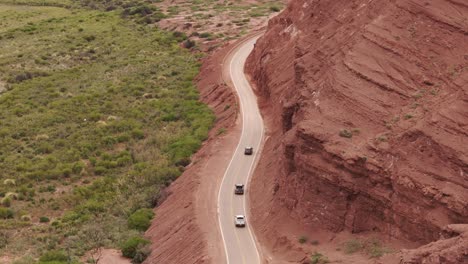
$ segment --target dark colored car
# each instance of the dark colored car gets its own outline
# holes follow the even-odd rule
[[[240,195],[244,194],[244,185],[242,184],[235,184],[235,194],[239,194]]]
[[[251,147],[246,147],[244,153],[246,155],[252,155],[253,153],[253,148]]]

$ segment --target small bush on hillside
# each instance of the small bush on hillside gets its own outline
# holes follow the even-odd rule
[[[382,256],[387,253],[389,253],[392,251],[388,248],[384,247],[380,241],[376,239],[372,239],[366,242],[366,253],[372,258],[378,258]]]
[[[310,243],[313,245],[319,245],[319,241],[317,240],[312,240]]]
[[[144,137],[144,132],[142,130],[138,129],[133,129],[131,133],[133,138],[138,139],[143,139]]]
[[[344,129],[340,131],[339,134],[340,137],[348,138],[352,138],[353,134],[352,132],[346,129]]]
[[[122,255],[125,257],[133,259],[137,254],[138,251],[150,243],[149,241],[141,237],[136,236],[129,239],[123,243],[121,247]]]
[[[78,162],[74,164],[73,163],[72,172],[76,174],[80,173],[84,168],[85,166],[86,165],[82,162]]]
[[[308,238],[305,236],[301,236],[300,238],[299,236],[298,242],[302,244],[306,242],[307,242]]]
[[[327,257],[322,254],[318,252],[316,252],[311,256],[310,263],[313,264],[322,264],[329,263],[329,261]]]
[[[11,198],[9,197],[5,197],[1,199],[1,204],[6,207],[10,207],[11,205]]]
[[[5,179],[3,182],[4,185],[8,185],[12,186],[16,185],[16,181],[13,179]]]
[[[137,249],[136,253],[132,260],[132,263],[137,264],[141,263],[150,255],[151,251],[149,245],[147,245],[142,247],[138,249]]]
[[[279,12],[281,9],[277,6],[271,6],[270,9],[270,11],[275,12]]]
[[[45,253],[41,256],[39,260],[41,263],[44,262],[66,262],[68,259],[67,254],[66,256],[65,252],[57,250],[53,250]]]
[[[195,47],[196,43],[194,40],[192,40],[188,39],[183,42],[183,47],[189,49]]]
[[[0,249],[2,249],[6,247],[11,241],[11,236],[12,236],[10,232],[4,231],[0,231]]]
[[[221,128],[219,129],[218,130],[216,134],[218,135],[221,135],[226,133],[226,129],[225,128]]]
[[[413,118],[413,115],[409,114],[405,114],[404,117],[405,120],[409,120],[409,119]]]
[[[21,216],[20,220],[21,218],[21,222],[22,221],[28,222],[31,221],[31,216],[29,215],[25,215]]]
[[[135,229],[140,231],[144,231],[149,228],[150,224],[151,226],[151,221],[154,216],[154,214],[152,210],[147,208],[143,208],[136,211],[128,218],[128,224],[129,228]]]
[[[351,254],[359,251],[363,249],[364,247],[363,243],[361,241],[354,239],[352,239],[344,243],[344,252],[347,254]]]
[[[204,32],[200,34],[199,37],[202,38],[208,38],[212,35],[208,32]]]
[[[53,185],[48,185],[46,188],[47,192],[54,193],[56,191],[56,187]]]
[[[46,223],[50,221],[51,220],[47,217],[44,216],[40,217],[39,222],[42,223]]]
[[[8,208],[0,208],[0,218],[2,219],[6,219],[13,218],[14,214],[13,210],[12,210]]]
[[[93,35],[90,35],[82,37],[88,42],[90,42],[96,39],[96,36]]]
[[[175,31],[174,33],[173,31],[173,36],[175,37],[178,42],[180,42],[187,39],[187,35],[184,33],[179,31]]]

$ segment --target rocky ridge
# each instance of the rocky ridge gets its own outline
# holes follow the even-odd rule
[[[252,210],[256,227],[262,237],[278,236],[279,218],[287,215],[291,226],[319,227],[335,232],[347,230],[353,233],[374,232],[424,245],[438,239],[448,224],[468,224],[468,45],[468,2],[460,0],[417,1],[413,0],[377,1],[367,0],[299,0],[290,2],[286,10],[270,21],[266,33],[258,42],[248,61],[247,70],[256,86],[265,117],[270,129],[264,153],[252,183]]]

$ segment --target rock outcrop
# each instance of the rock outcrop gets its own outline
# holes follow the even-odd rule
[[[451,264],[468,263],[468,225],[454,224],[446,227],[443,231],[443,238],[414,250],[405,250],[402,252],[401,263],[414,264],[424,263],[425,264],[439,264],[437,263]]]
[[[375,231],[393,237],[423,244],[437,240],[444,227],[450,224],[468,224],[468,2],[461,0],[397,0],[385,1],[363,0],[297,0],[290,2],[286,10],[270,21],[265,35],[260,39],[248,60],[247,71],[256,85],[262,109],[270,129],[263,155],[252,183],[251,201],[255,224],[261,238],[271,236],[272,232],[279,232],[275,225],[286,225],[279,217],[287,216],[289,224],[324,228],[336,232],[347,230],[354,232]]]

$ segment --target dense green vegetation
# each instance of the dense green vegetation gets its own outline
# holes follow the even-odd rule
[[[109,11],[114,10],[118,10],[122,17],[126,17],[135,18],[135,21],[139,23],[149,24],[152,23],[157,22],[166,17],[161,10],[154,4],[163,1],[161,0],[108,0],[104,1],[96,0],[72,0],[74,4],[76,4],[79,6],[84,6],[92,9]]]
[[[152,210],[147,208],[141,208],[143,209],[139,209],[129,216],[128,220],[128,224],[129,228],[138,230],[143,231],[147,230],[149,227],[151,223],[151,221],[154,216],[154,214]]]
[[[214,117],[207,107],[198,101],[198,93],[191,82],[198,70],[198,62],[190,53],[181,49],[175,36],[122,17],[122,9],[111,11],[69,9],[61,7],[41,6],[36,3],[69,3],[65,1],[28,1],[36,5],[23,6],[6,4],[20,2],[0,0],[0,88],[7,89],[0,96],[0,235],[5,238],[0,245],[0,254],[21,255],[28,253],[20,263],[42,256],[41,263],[61,263],[64,252],[75,260],[89,251],[102,246],[115,247],[140,234],[149,224],[153,216],[151,210],[141,208],[151,208],[159,202],[161,190],[176,178],[190,161],[190,157],[206,137]],[[13,230],[20,230],[13,239]]]
[[[121,245],[121,250],[124,257],[131,258],[133,261],[138,263],[142,262],[141,257],[142,256],[147,255],[147,249],[146,247],[149,243],[149,241],[137,236],[136,237],[132,237],[130,238]]]

